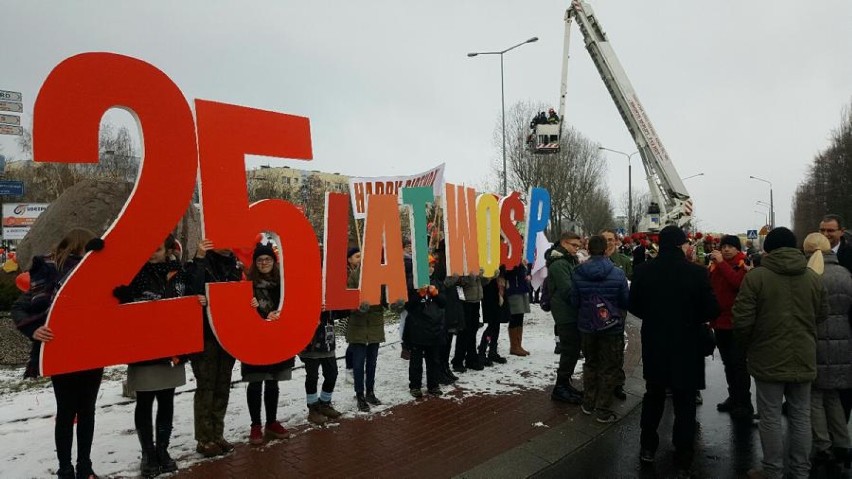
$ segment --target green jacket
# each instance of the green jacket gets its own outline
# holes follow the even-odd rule
[[[571,304],[571,292],[573,284],[572,274],[578,264],[576,258],[572,256],[560,245],[556,245],[545,253],[546,264],[548,271],[547,280],[551,298],[551,312],[556,324],[576,324],[578,317],[577,308]]]
[[[384,312],[385,308],[381,305],[371,305],[366,312],[362,312],[358,309],[352,310],[347,324],[346,335],[347,342],[351,344],[366,344],[381,343],[385,341],[384,324]],[[352,271],[348,279],[348,288],[358,288],[360,279],[360,266]]]
[[[633,268],[632,259],[621,253],[616,250],[609,258],[616,266],[624,272],[628,280],[632,280],[633,272]]]
[[[762,266],[751,270],[745,277],[732,309],[734,336],[747,351],[748,371],[756,380],[770,382],[812,382],[816,377],[816,324],[825,320],[828,315],[827,293],[818,274],[808,268],[802,251],[787,247],[774,250],[763,258]]]

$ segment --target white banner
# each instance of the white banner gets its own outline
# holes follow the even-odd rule
[[[401,188],[410,187],[427,187],[431,186],[436,197],[443,195],[445,163],[420,174],[405,176],[377,177],[353,177],[348,180],[353,212],[356,219],[364,219],[366,214],[366,197],[372,194],[393,194],[401,198],[399,194]]]
[[[46,210],[49,205],[48,203],[5,203],[2,208],[2,219],[3,239],[8,240],[22,240],[32,225],[42,212]]]

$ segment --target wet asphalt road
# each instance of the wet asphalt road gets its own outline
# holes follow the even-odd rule
[[[536,475],[537,478],[665,478],[674,476],[673,449],[671,445],[672,411],[670,398],[659,429],[660,445],[654,465],[642,465],[638,459],[639,448],[641,404],[625,418],[580,450]],[[733,422],[727,414],[716,412],[716,404],[727,398],[727,390],[722,363],[718,355],[706,361],[707,390],[702,391],[704,403],[697,407],[697,419],[699,424],[696,441],[696,454],[693,466],[694,478],[743,478],[749,469],[760,466],[762,456],[756,421],[753,425],[743,425]],[[824,469],[812,473],[813,478],[829,477]],[[847,470],[842,475],[833,477],[851,478],[852,474]],[[752,396],[754,399],[754,388],[752,384]]]

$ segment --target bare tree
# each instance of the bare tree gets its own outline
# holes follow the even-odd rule
[[[595,200],[593,193],[600,186],[605,184],[606,165],[595,143],[570,126],[563,126],[559,152],[547,154],[536,154],[529,149],[527,141],[530,131],[530,122],[536,113],[547,109],[541,104],[534,104],[530,102],[520,102],[511,107],[507,115],[507,127],[506,150],[509,188],[526,192],[532,186],[543,187],[549,191],[551,198],[551,230],[561,231],[564,219],[570,222],[580,222],[580,210],[587,207],[586,202]],[[502,130],[500,124],[495,130],[494,138],[498,148],[502,148]]]
[[[629,204],[629,196],[627,191],[623,193],[619,203],[619,207],[624,213],[625,218],[629,216],[627,224],[627,230],[631,231],[630,225],[632,225],[632,231],[636,231],[641,220],[647,212],[651,200],[649,192],[645,191],[643,192],[634,190],[633,194],[632,209],[631,214],[628,214]]]
[[[579,214],[579,221],[584,231],[588,234],[595,234],[599,231],[605,228],[612,228],[614,223],[613,209],[608,192],[604,189],[598,186],[588,198],[588,200],[581,203]]]

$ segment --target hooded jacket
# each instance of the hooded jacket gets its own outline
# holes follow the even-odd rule
[[[625,273],[619,268],[606,256],[592,256],[589,260],[577,267],[573,273],[572,305],[579,308],[583,299],[595,294],[621,309],[623,319],[625,318],[629,299],[629,290]],[[605,334],[623,334],[624,328],[624,321],[622,320],[620,325],[612,327],[601,333]],[[582,332],[592,332],[584,330],[585,317],[580,316],[578,324]],[[581,309],[577,312],[582,316],[585,310]]]
[[[551,311],[556,325],[567,324],[576,324],[578,317],[577,308],[571,302],[571,293],[573,281],[572,276],[574,270],[577,266],[577,259],[568,253],[568,251],[558,244],[557,244],[545,253],[546,264],[548,271],[548,286],[551,298]]]
[[[824,321],[828,315],[827,293],[818,274],[808,268],[803,253],[795,248],[783,247],[774,250],[763,258],[762,267],[751,270],[745,277],[732,309],[734,335],[746,351],[749,373],[758,381],[800,383],[813,381],[816,377],[816,335],[817,323]]]
[[[747,272],[745,264],[745,255],[739,251],[733,259],[711,264],[709,269],[710,281],[717,299],[721,312],[717,318],[710,322],[711,327],[715,329],[729,330],[733,328],[731,308],[732,308],[741,284]]]

